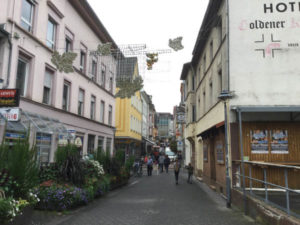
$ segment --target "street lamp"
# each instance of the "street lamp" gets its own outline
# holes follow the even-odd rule
[[[225,116],[224,120],[225,132],[225,152],[226,156],[225,160],[226,172],[226,195],[227,199],[226,201],[226,205],[229,209],[231,206],[231,179],[229,173],[229,159],[228,140],[228,126],[227,109],[227,105],[228,99],[232,98],[233,96],[234,95],[230,92],[226,90],[223,90],[218,97],[218,98],[224,102],[224,112]]]

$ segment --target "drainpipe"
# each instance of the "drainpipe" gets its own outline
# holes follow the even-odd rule
[[[8,37],[9,49],[9,56],[8,67],[7,72],[6,83],[4,87],[3,87],[4,89],[8,87],[9,86],[10,76],[11,67],[12,51],[12,43],[10,39],[10,37]]]

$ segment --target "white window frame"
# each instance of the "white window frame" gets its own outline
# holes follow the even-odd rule
[[[112,105],[109,105],[108,116],[108,125],[112,125],[113,110],[113,109]]]
[[[93,121],[95,118],[96,104],[96,97],[93,95],[91,95],[90,108],[90,117]]]
[[[52,100],[53,86],[53,81],[54,73],[51,71],[47,69],[46,68],[44,78],[44,82],[43,87],[45,88],[46,85],[45,84],[47,73],[51,78],[51,82],[50,87],[47,87],[50,89],[49,98],[48,102],[44,102],[44,98],[45,92],[43,88],[43,103],[49,105],[53,104],[52,103],[53,98]]]
[[[105,88],[106,78],[106,66],[103,64],[101,64],[101,85],[104,89]]]
[[[80,88],[78,94],[78,115],[83,116],[84,116],[84,100],[85,92],[84,90]],[[83,94],[82,97],[82,101],[80,100],[80,96],[81,92]],[[79,112],[80,103],[82,103],[82,108],[81,106],[80,110]]]
[[[29,64],[30,62],[22,57],[19,57],[18,60],[18,64],[20,60],[21,61],[26,64],[25,75],[25,79],[23,80],[25,80],[24,84],[23,93],[20,92],[21,97],[22,96],[25,96],[27,92],[28,79],[29,73]],[[16,86],[17,84],[17,78],[16,80]],[[18,66],[17,68],[17,73],[18,71]]]
[[[70,97],[71,87],[71,83],[65,80],[64,79],[63,88],[63,94],[62,98],[63,96],[62,105],[62,109],[68,111],[70,110]],[[64,97],[64,87],[65,85],[68,86],[68,90],[67,97],[66,109],[64,109],[64,103],[63,105]]]
[[[56,40],[56,36],[57,24],[50,16],[48,19],[47,28],[46,43],[46,45],[50,48],[54,50],[55,48]],[[53,40],[49,40],[48,37],[48,30],[49,22],[53,24]],[[53,46],[49,46],[50,43]]]
[[[33,29],[33,25],[34,11],[35,4],[32,1],[28,0],[23,0],[22,2],[21,17],[21,21],[28,25],[30,28],[30,30],[28,30],[22,26],[22,25],[21,23],[21,27],[31,33],[32,33]],[[31,16],[30,20],[32,21],[27,21],[27,19],[23,17],[22,13],[24,4],[25,1],[29,3],[32,7],[31,8]]]
[[[100,106],[100,122],[103,123],[104,123],[105,113],[105,102],[102,100],[101,99]],[[103,109],[102,107],[103,105]]]

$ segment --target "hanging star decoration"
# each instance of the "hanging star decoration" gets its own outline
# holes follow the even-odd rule
[[[103,56],[107,56],[111,54],[111,51],[112,43],[109,42],[104,44],[99,44],[97,50],[98,54]]]
[[[135,93],[143,88],[143,80],[141,76],[138,76],[133,80],[129,78],[118,78],[116,84],[117,88],[121,89],[116,93],[116,97],[122,98],[130,98],[135,95]]]
[[[152,70],[153,64],[157,62],[158,60],[158,53],[146,53],[147,60],[146,58],[147,68],[148,70]]]
[[[74,72],[73,66],[73,62],[77,56],[77,53],[70,52],[66,52],[61,55],[60,56],[59,52],[55,51],[52,55],[51,61],[56,67],[60,72],[71,73],[69,72]]]
[[[173,39],[169,39],[169,47],[173,49],[175,51],[182,50],[184,47],[181,42],[183,38],[184,37],[178,37],[174,39],[172,40]]]

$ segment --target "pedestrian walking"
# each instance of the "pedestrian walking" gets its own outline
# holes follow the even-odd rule
[[[164,165],[164,160],[165,158],[163,154],[161,154],[158,159],[159,167],[160,167],[160,171],[162,174]]]
[[[152,176],[153,165],[153,161],[150,157],[147,161],[147,170],[148,176]]]
[[[194,168],[193,167],[190,162],[187,167],[188,173],[188,178],[187,182],[191,184],[192,182],[192,177]]]
[[[174,164],[174,169],[175,177],[176,185],[178,185],[178,180],[180,169],[180,164],[177,158]]]
[[[168,169],[170,164],[170,159],[167,154],[164,160],[164,164],[166,172],[167,173],[168,173]]]
[[[177,158],[180,164],[181,166],[182,164],[182,155],[180,151],[177,153]]]
[[[147,154],[144,159],[144,163],[147,163],[148,159]]]

